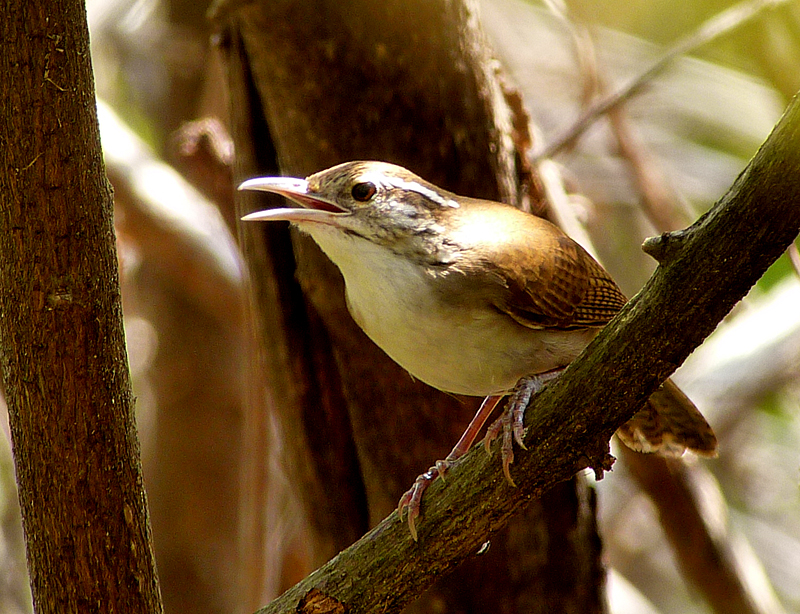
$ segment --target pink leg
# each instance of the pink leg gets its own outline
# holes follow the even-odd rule
[[[469,450],[482,427],[504,395],[493,395],[485,398],[477,412],[454,447],[444,460],[439,460],[426,472],[417,477],[411,488],[402,496],[398,504],[398,511],[402,518],[403,510],[407,510],[407,518],[411,534],[414,540],[417,541],[416,521],[420,514],[421,499],[428,486],[440,475],[443,480],[445,474],[451,465]]]
[[[455,461],[466,453],[471,447],[478,433],[484,424],[504,395],[492,395],[486,397],[459,440],[445,459],[447,461]]]

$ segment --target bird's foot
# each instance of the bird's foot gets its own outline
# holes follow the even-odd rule
[[[422,498],[424,493],[433,481],[438,477],[444,478],[445,474],[452,464],[453,460],[449,458],[448,459],[436,461],[435,465],[429,468],[428,471],[418,476],[410,489],[403,494],[398,503],[398,513],[402,520],[404,513],[407,514],[407,520],[410,532],[414,541],[418,541],[418,536],[416,528],[416,522],[420,515],[420,510]]]
[[[430,484],[439,476],[444,480],[444,475],[454,462],[463,456],[468,451],[481,428],[501,399],[503,395],[490,395],[484,399],[480,407],[457,443],[444,460],[439,460],[426,472],[417,477],[413,485],[401,498],[398,504],[398,512],[402,520],[404,510],[408,515],[408,524],[413,539],[417,542],[416,521],[420,515],[420,507],[423,494]]]
[[[510,474],[510,466],[514,461],[513,444],[514,440],[523,450],[528,450],[523,441],[526,430],[523,423],[525,412],[533,396],[539,392],[550,382],[555,379],[563,372],[563,367],[544,373],[521,378],[515,387],[501,416],[489,426],[483,441],[486,451],[490,451],[490,445],[502,432],[501,449],[501,458],[505,477],[512,486],[516,486]]]

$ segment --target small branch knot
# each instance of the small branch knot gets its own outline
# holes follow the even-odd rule
[[[593,459],[589,467],[593,470],[595,476],[595,480],[599,481],[603,479],[604,473],[611,470],[616,459],[612,454],[606,452],[601,459]]]
[[[584,451],[580,456],[574,468],[574,473],[578,473],[584,469],[589,468],[594,472],[595,480],[599,481],[603,479],[604,473],[611,470],[616,459],[608,450],[607,442],[600,450]]]
[[[664,233],[659,236],[646,239],[642,245],[642,250],[661,264],[665,264],[673,260],[683,249],[689,236],[689,231],[685,229],[683,230],[673,231]]]

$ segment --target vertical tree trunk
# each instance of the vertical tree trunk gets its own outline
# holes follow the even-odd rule
[[[262,173],[302,176],[350,159],[376,159],[399,163],[455,193],[515,202],[517,190],[516,154],[510,136],[511,119],[470,3],[448,0],[343,0],[316,2],[272,0],[218,7],[217,19],[224,25],[238,180]],[[261,327],[268,351],[270,384],[284,435],[288,469],[303,501],[312,534],[315,565],[324,561],[390,512],[417,475],[448,452],[474,411],[478,400],[448,396],[413,380],[367,339],[347,314],[340,275],[310,240],[275,224],[242,228],[243,247],[250,264]],[[602,582],[592,500],[578,479],[558,487],[546,502],[538,502],[487,550],[416,604],[417,611],[488,612],[603,612]],[[243,207],[249,211],[276,201],[246,194]]]
[[[99,140],[85,10],[80,0],[57,0],[53,2],[5,1],[0,28],[0,157],[0,344],[33,597],[36,612],[161,612],[161,605],[152,552],[124,340],[112,217],[112,195],[106,179]]]

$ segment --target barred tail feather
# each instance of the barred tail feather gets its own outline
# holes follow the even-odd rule
[[[679,457],[689,450],[701,456],[712,457],[717,456],[717,439],[711,427],[693,403],[671,380],[667,380],[649,399],[646,405],[628,422],[617,431],[617,435],[627,446],[636,451],[648,453],[656,453],[670,457]]]

